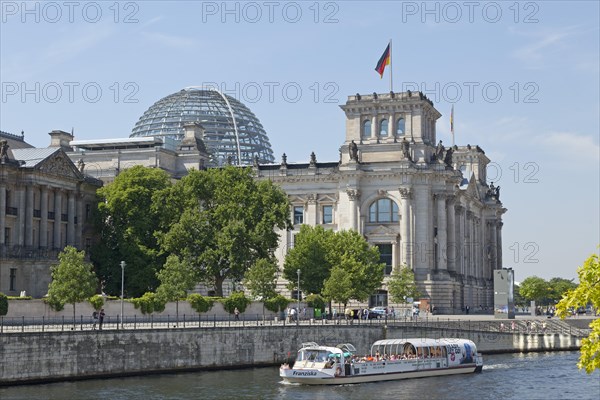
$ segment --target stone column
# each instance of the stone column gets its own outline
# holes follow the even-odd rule
[[[496,240],[497,264],[499,270],[503,267],[502,254],[502,235],[501,230],[503,225],[503,221],[498,221],[496,225]]]
[[[430,192],[430,187],[426,184],[422,184],[414,187],[415,191],[415,228],[416,228],[414,244],[418,250],[418,253],[415,262],[415,274],[420,270],[423,275],[429,273],[432,266],[431,248],[432,244],[430,240],[431,236],[430,234],[431,228],[429,224],[430,211],[430,204],[432,200]],[[419,278],[423,279],[426,277],[422,276]]]
[[[0,245],[5,245],[5,238],[6,216],[6,186],[4,183],[0,183]]]
[[[308,197],[307,211],[306,214],[307,220],[307,224],[311,226],[315,226],[318,222],[317,219],[316,198],[316,194],[309,194]]]
[[[491,221],[490,223],[491,237],[491,267],[492,271],[498,269],[497,258],[497,234],[496,221]]]
[[[39,244],[41,248],[46,248],[48,244],[47,241],[48,219],[48,201],[49,203],[48,194],[48,186],[41,186],[40,209],[41,216],[40,223],[40,227],[39,238],[40,236]]]
[[[75,194],[73,191],[69,191],[68,194],[67,212],[68,216],[67,229],[67,245],[73,246],[75,243],[75,215],[76,211],[75,206]]]
[[[25,188],[26,201],[25,210],[25,246],[30,248],[33,244],[33,210],[34,206],[33,195],[33,188],[31,184],[27,184]]]
[[[460,205],[456,205],[456,210],[458,218],[458,230],[456,252],[456,272],[464,276],[465,275],[464,266],[465,243],[464,216],[464,207]]]
[[[79,193],[76,198],[77,220],[75,231],[76,238],[75,236],[75,244],[79,249],[83,248],[82,237],[83,228],[84,224],[83,217],[83,194]]]
[[[378,133],[379,127],[378,117],[379,116],[376,115],[372,116],[371,134],[370,138],[371,140],[375,140],[378,138],[379,132]]]
[[[481,261],[482,275],[483,279],[488,280],[492,277],[489,275],[487,265],[487,260],[486,237],[487,233],[486,228],[486,221],[482,212],[480,222],[480,236],[481,252],[480,250],[481,257]]]
[[[62,245],[61,240],[61,229],[62,199],[62,193],[60,189],[55,189],[54,196],[54,224],[53,228],[54,246],[55,249],[60,249]]]
[[[17,187],[18,210],[17,215],[17,246],[24,246],[25,226],[25,220],[26,216],[25,203],[26,205],[25,196],[25,190],[23,186]]]
[[[437,246],[438,250],[437,255],[437,265],[439,270],[446,271],[447,269],[447,225],[446,194],[436,194],[437,216]]]
[[[449,198],[447,208],[447,266],[449,271],[456,271],[456,253],[457,255],[456,246],[456,223],[454,203],[455,202],[453,198]]]
[[[346,192],[349,199],[350,209],[351,207],[350,214],[350,228],[359,231],[358,226],[358,202],[360,198],[360,191],[356,189],[347,189]]]
[[[402,201],[402,209],[400,217],[401,225],[400,223],[401,246],[401,259],[400,257],[401,264],[412,267],[412,262],[411,255],[412,251],[410,229],[411,225],[410,210],[410,200],[412,196],[412,189],[408,188],[401,188],[399,189]]]
[[[467,215],[469,228],[469,270],[469,274],[473,277],[475,276],[474,271],[474,245],[475,241],[474,234],[474,213],[470,210]]]

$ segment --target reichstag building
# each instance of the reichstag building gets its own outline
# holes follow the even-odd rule
[[[281,266],[302,224],[320,225],[333,230],[355,229],[379,249],[387,277],[394,269],[405,265],[413,269],[422,296],[442,313],[459,313],[463,307],[493,307],[493,271],[502,268],[502,216],[506,211],[500,200],[499,188],[486,181],[486,167],[490,160],[478,145],[444,146],[436,137],[436,122],[441,116],[429,99],[420,92],[390,93],[349,96],[342,108],[346,115],[346,131],[340,149],[340,159],[322,162],[313,153],[307,163],[288,163],[285,154],[276,163],[267,135],[257,117],[242,103],[217,91],[190,87],[159,100],[140,117],[128,138],[77,140],[67,132],[53,131],[47,158],[65,154],[64,166],[73,173],[50,177],[30,162],[31,155],[8,149],[0,160],[0,218],[2,266],[0,270],[0,291],[13,296],[23,289],[35,296],[43,295],[49,278],[50,259],[35,268],[26,268],[28,260],[24,253],[11,251],[16,246],[24,250],[57,249],[66,243],[84,247],[88,242],[85,214],[92,195],[100,181],[109,182],[122,170],[136,164],[164,169],[175,179],[184,176],[190,168],[208,168],[225,164],[253,166],[257,179],[269,179],[283,188],[289,197],[293,231],[280,231],[280,243],[276,254]],[[41,185],[28,190],[26,174],[19,172],[25,165],[44,176]],[[369,300],[369,306],[388,304],[385,278],[384,284]],[[65,219],[59,229],[42,215],[52,208]],[[15,135],[1,133],[0,139],[10,136],[13,150],[25,141],[15,141]],[[30,238],[31,232],[35,238],[44,228],[48,231],[44,240]],[[280,288],[285,291],[285,280],[279,279]],[[41,285],[32,284],[41,275]]]

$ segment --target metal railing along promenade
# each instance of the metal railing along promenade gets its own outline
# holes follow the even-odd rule
[[[580,337],[588,335],[589,331],[576,328],[561,320],[549,320],[535,319],[528,322],[524,320],[476,320],[432,316],[415,318],[390,316],[374,319],[347,319],[342,316],[332,319],[300,319],[299,321],[282,318],[265,317],[261,314],[241,314],[238,319],[232,316],[197,314],[191,315],[182,314],[178,315],[165,315],[125,316],[121,325],[119,316],[106,316],[102,325],[103,331],[159,329],[202,329],[235,327],[240,329],[270,326],[289,327],[304,326],[330,326],[335,325],[358,326],[388,326],[425,329],[489,332],[513,334],[563,334]],[[0,317],[0,334],[81,331],[100,330],[99,321],[89,316],[74,317]]]

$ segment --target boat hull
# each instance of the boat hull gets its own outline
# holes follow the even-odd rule
[[[481,368],[475,364],[470,364],[450,368],[421,370],[413,371],[395,372],[376,374],[370,374],[332,377],[330,376],[295,376],[291,374],[292,370],[282,371],[280,375],[283,378],[284,382],[311,385],[338,385],[364,383],[418,378],[438,376],[442,376],[464,374],[472,373]]]

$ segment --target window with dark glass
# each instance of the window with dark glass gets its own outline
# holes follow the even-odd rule
[[[401,136],[405,134],[405,122],[404,118],[399,118],[397,121],[396,130],[396,134],[397,136]]]
[[[388,120],[386,119],[384,119],[380,121],[379,134],[380,137],[384,137],[388,136]]]
[[[380,263],[384,263],[385,265],[384,273],[387,275],[390,275],[392,271],[392,244],[377,244],[376,246],[378,247],[380,254]]]
[[[369,209],[369,222],[379,222],[383,223],[398,222],[398,208],[397,204],[393,201],[389,199],[379,199],[372,204]]]
[[[333,222],[333,206],[331,205],[326,205],[322,207],[323,213],[323,224],[332,224]]]
[[[363,138],[369,138],[371,135],[371,121],[369,120],[365,120],[363,123],[363,130],[362,134]]]
[[[303,222],[303,216],[304,210],[303,206],[294,206],[293,209],[293,223],[296,224],[302,224]]]
[[[15,291],[16,275],[17,270],[16,268],[12,268],[10,269],[9,282],[9,290],[11,291]]]

